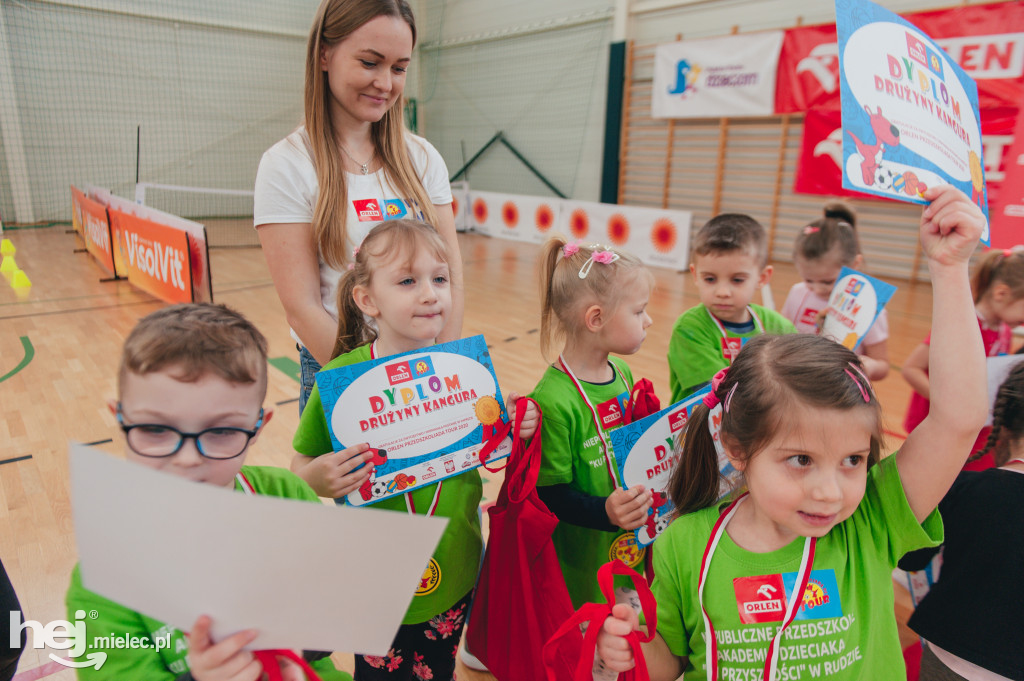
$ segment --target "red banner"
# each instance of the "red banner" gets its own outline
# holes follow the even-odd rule
[[[990,199],[991,243],[992,247],[1007,248],[1024,243],[1024,110],[1018,116],[1009,152],[1006,156],[1005,181],[998,201]]]
[[[842,157],[841,115],[839,111],[821,111],[813,110],[806,113],[801,151],[795,175],[794,192],[801,193],[876,199],[880,197],[844,190],[841,185],[841,175],[839,167]],[[982,144],[987,188],[990,207],[997,204],[1012,153],[1008,153],[1014,141],[1014,127],[1019,110],[1011,109],[982,110]]]
[[[133,285],[168,303],[193,302],[192,279],[189,237],[186,232],[176,228],[160,224],[111,208],[110,216],[119,254],[119,264],[123,264],[129,280]]]
[[[111,234],[106,207],[100,203],[90,199],[82,192],[75,187],[71,186],[73,210],[73,222],[78,222],[74,228],[80,232],[85,242],[87,251],[91,254],[104,270],[114,277],[115,271],[111,238]]]
[[[901,15],[939,43],[978,83],[980,109],[1001,108],[1017,108],[1024,99],[1024,2],[1005,2],[983,5],[973,5]],[[839,109],[838,52],[835,24],[790,29],[786,32],[780,57],[777,77],[775,110],[778,114],[805,111],[814,108]]]

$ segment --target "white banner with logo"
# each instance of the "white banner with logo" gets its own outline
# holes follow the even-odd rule
[[[646,264],[684,270],[688,265],[690,228],[692,220],[692,212],[676,210],[668,210],[589,202],[567,201],[563,205],[562,218],[558,230],[567,236],[585,243],[595,242],[610,245],[636,255]]]
[[[474,231],[494,237],[539,244],[557,233],[580,243],[601,243],[632,253],[648,265],[684,269],[688,266],[689,240],[693,213],[687,211],[658,209],[540,197],[480,191],[469,189],[467,202],[470,225]]]
[[[658,45],[655,56],[652,101],[652,115],[656,118],[771,116],[774,110],[776,73],[784,35],[782,30]]]
[[[561,209],[564,200],[556,197],[548,198],[471,190],[469,194],[469,212],[471,225],[477,231],[488,235],[512,240],[541,243],[549,237],[551,230],[559,224]]]

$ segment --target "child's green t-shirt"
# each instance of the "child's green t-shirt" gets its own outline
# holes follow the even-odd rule
[[[710,380],[717,372],[731,363],[726,357],[722,332],[709,310],[701,303],[685,312],[678,318],[673,328],[668,350],[669,378],[672,404],[679,401]],[[795,327],[790,321],[778,313],[758,305],[749,305],[763,324],[764,334],[781,334],[796,333]],[[726,337],[730,339],[747,339],[763,333],[756,327],[748,333],[735,333],[726,329]]]
[[[828,679],[835,681],[906,678],[895,618],[891,572],[904,552],[941,543],[943,524],[937,511],[918,524],[905,495],[894,456],[889,456],[869,472],[865,495],[853,515],[817,541],[810,578],[798,614],[781,639],[779,678]],[[766,650],[779,625],[801,561],[804,542],[803,537],[776,551],[761,554],[745,550],[733,542],[726,529],[711,560],[704,590],[704,604],[716,633],[720,678],[761,678]],[[721,508],[717,505],[677,518],[656,541],[654,553],[655,579],[652,587],[657,603],[657,629],[673,654],[688,657],[684,681],[705,680],[706,634],[697,592],[702,557]]]
[[[608,497],[615,489],[591,413],[567,375],[554,367],[549,367],[530,396],[537,402],[543,414],[542,436],[542,457],[537,486],[547,486],[568,483],[574,489],[591,496]],[[614,558],[619,558],[632,567],[642,570],[643,549],[636,545],[633,532],[618,531],[608,532],[560,522],[556,527],[552,537],[573,605],[577,607],[587,602],[602,602],[603,598],[597,585],[596,576],[598,568]],[[609,426],[604,429],[606,433],[621,424],[621,413],[627,408],[633,378],[628,365],[616,358],[609,358],[619,369],[609,384],[580,383],[600,415],[609,418]],[[614,465],[614,455],[609,438],[608,447]],[[614,415],[616,404],[620,412],[617,421]]]
[[[482,480],[476,468],[443,480],[435,515],[450,519],[429,565],[425,566],[424,581],[405,614],[403,624],[422,623],[449,609],[474,588],[482,549],[482,538],[478,509],[482,496]],[[317,456],[333,452],[333,447],[318,387],[314,387],[301,417],[293,442],[294,449],[305,456]],[[371,347],[368,343],[330,361],[321,371],[357,364],[371,359]],[[425,515],[432,503],[437,485],[424,486],[411,493],[417,513]],[[373,504],[369,508],[407,513],[404,495],[397,495]]]

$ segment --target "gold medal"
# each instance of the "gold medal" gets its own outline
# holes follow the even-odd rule
[[[500,405],[494,397],[489,395],[486,395],[477,400],[474,406],[474,410],[476,417],[482,424],[487,426],[492,425],[499,420],[501,413]]]

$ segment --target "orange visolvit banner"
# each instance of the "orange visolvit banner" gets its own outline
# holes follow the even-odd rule
[[[110,225],[106,207],[102,204],[87,197],[75,187],[71,186],[73,209],[73,216],[77,215],[81,221],[81,232],[85,242],[87,250],[110,275],[115,276],[115,269]]]
[[[121,211],[111,207],[109,211],[119,251],[119,264],[123,264],[129,281],[135,286],[168,303],[194,302],[193,292],[189,237],[187,233],[177,228],[156,223]]]
[[[208,241],[205,226],[200,223],[154,209],[114,195],[102,188],[87,186],[87,196],[107,206],[109,210],[128,215],[145,222],[175,229],[187,235],[192,302],[213,302],[212,286],[210,272]],[[114,250],[114,262],[119,276],[126,276],[128,271],[127,250],[117,246]],[[114,243],[119,244],[121,240],[117,233],[118,223],[112,213],[111,218],[111,227]]]

